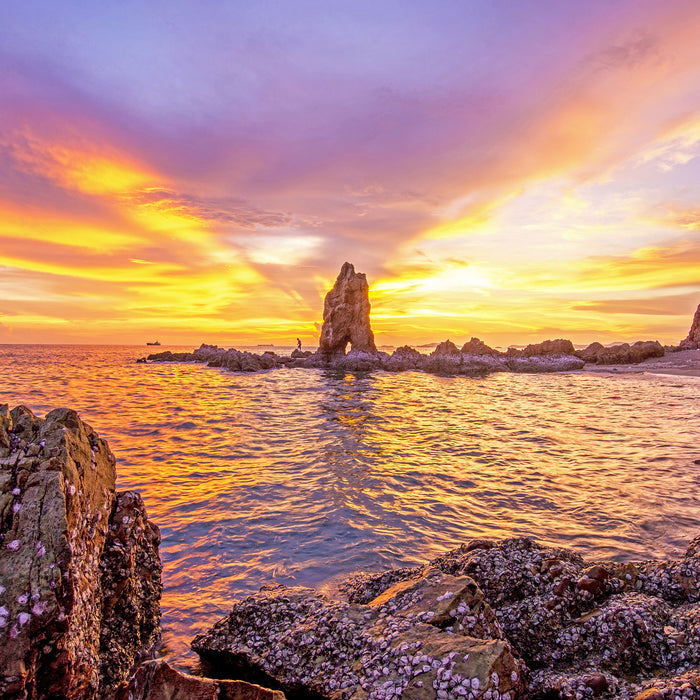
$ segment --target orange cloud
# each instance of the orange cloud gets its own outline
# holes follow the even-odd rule
[[[93,142],[74,137],[58,142],[47,140],[26,129],[21,132],[12,132],[0,141],[0,146],[10,154],[19,169],[51,180],[62,187],[93,195],[108,195],[142,188],[153,182],[153,175],[133,159],[104,144],[97,145]]]

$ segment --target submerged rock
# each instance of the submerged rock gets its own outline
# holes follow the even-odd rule
[[[346,347],[349,342],[353,351],[374,355],[377,351],[370,323],[370,309],[368,285],[365,274],[355,272],[354,267],[351,263],[345,262],[342,267],[333,287],[327,294],[324,301],[323,322],[320,340],[319,353],[323,359],[328,360],[345,354]]]
[[[148,521],[142,501],[135,493],[115,494],[115,460],[106,443],[73,411],[58,408],[39,420],[25,406],[11,410],[0,405],[0,695],[4,698],[45,698],[88,699],[108,692],[113,684],[122,680],[139,655],[154,645],[159,636],[160,562],[158,555],[159,531]]]

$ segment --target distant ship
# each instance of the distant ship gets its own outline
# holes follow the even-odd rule
[[[274,344],[270,343],[271,344],[257,344],[256,347],[274,347]]]
[[[159,346],[162,344],[157,340],[154,342],[147,342],[146,345],[149,346]]]

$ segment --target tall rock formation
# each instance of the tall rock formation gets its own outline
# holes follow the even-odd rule
[[[682,349],[695,349],[700,347],[700,304],[695,313],[688,336],[688,337],[679,344]]]
[[[376,354],[377,350],[375,345],[369,317],[370,313],[370,305],[368,295],[368,285],[365,274],[356,272],[352,264],[345,261],[333,287],[326,295],[324,303],[323,324],[321,334],[319,352],[324,359],[330,359],[344,354],[349,342],[353,351]]]

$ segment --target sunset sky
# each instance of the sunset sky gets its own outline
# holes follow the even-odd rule
[[[316,342],[324,295],[346,259],[368,275],[374,332],[380,345],[480,338],[495,346],[566,336],[576,342],[652,339],[676,343],[687,334],[700,289],[700,2],[668,0],[504,1],[500,0],[364,1],[113,0],[2,0],[0,7],[0,343],[49,342],[235,344]]]

